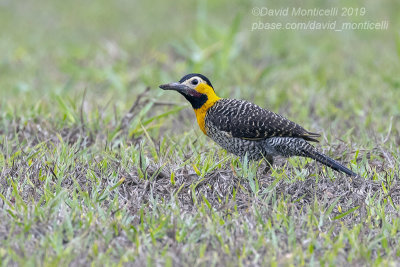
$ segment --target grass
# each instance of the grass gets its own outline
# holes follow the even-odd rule
[[[63,2],[42,0],[40,4],[4,1],[0,10],[0,74],[0,261],[2,266],[61,265],[212,266],[317,265],[363,265],[396,266],[400,260],[400,186],[399,182],[400,108],[400,48],[398,4],[391,2],[379,5],[372,1],[356,4],[367,8],[367,17],[337,18],[339,22],[389,19],[388,31],[251,31],[252,22],[296,20],[288,17],[265,18],[251,15],[251,8],[267,3],[188,3],[180,1],[179,10],[167,3],[133,3],[126,1]],[[318,149],[342,162],[361,175],[363,179],[351,179],[310,160],[300,158],[278,159],[270,172],[264,172],[265,163],[243,164],[204,136],[194,123],[194,114],[181,96],[157,89],[159,84],[177,80],[187,72],[200,72],[209,77],[220,96],[247,99],[287,117],[322,135]],[[304,2],[305,7],[328,7],[323,1]],[[269,8],[293,7],[286,1],[280,5],[267,4]],[[346,2],[338,2],[338,7],[347,6]]]

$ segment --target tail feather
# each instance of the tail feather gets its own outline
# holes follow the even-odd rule
[[[313,159],[337,171],[342,172],[350,176],[358,176],[358,175],[340,163],[318,151],[315,147],[305,140],[305,138],[276,137],[266,139],[267,150],[272,148],[276,155],[281,155],[286,157],[297,156],[308,157]],[[317,134],[313,134],[310,136],[317,136]],[[311,137],[309,141],[313,141]]]
[[[337,171],[342,172],[350,176],[356,176],[358,175],[340,163],[329,157],[315,150],[313,152],[309,154],[309,157],[314,159],[323,164]]]
[[[321,136],[320,134],[307,131],[300,137],[303,138],[305,140],[315,142],[319,142],[319,140],[315,138],[319,138]]]

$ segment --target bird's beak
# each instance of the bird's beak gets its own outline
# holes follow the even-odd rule
[[[160,85],[159,87],[164,90],[174,90],[182,93],[188,90],[189,88],[185,85],[181,84],[177,82],[173,82],[175,83],[171,83]]]

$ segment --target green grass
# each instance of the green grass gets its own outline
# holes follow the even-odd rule
[[[232,4],[226,1],[211,3],[178,1],[179,7],[166,3],[145,3],[125,1],[43,1],[39,3],[0,2],[0,261],[2,266],[125,265],[174,266],[357,265],[396,266],[400,261],[400,186],[399,182],[400,126],[400,65],[399,4],[389,1],[379,4],[369,1],[352,5],[367,8],[367,17],[337,17],[338,22],[352,22],[389,20],[389,30],[329,31],[251,31],[252,22],[301,21],[308,18],[274,17],[256,17],[251,14],[252,7],[293,7],[293,3],[274,4],[257,1]],[[244,164],[218,147],[198,129],[193,112],[182,96],[158,89],[159,84],[175,81],[188,72],[201,72],[211,79],[217,93],[222,97],[242,98],[279,113],[322,135],[318,149],[342,162],[361,175],[362,179],[351,179],[304,158],[278,159],[270,172],[264,172],[265,163]],[[302,2],[303,7],[331,7],[323,1]],[[350,6],[346,1],[334,3],[339,7]]]

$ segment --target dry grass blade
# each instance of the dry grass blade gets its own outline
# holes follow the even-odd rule
[[[139,108],[143,106],[149,102],[149,99],[145,99],[142,101],[143,98],[148,95],[149,90],[150,92],[150,87],[146,87],[145,91],[138,95],[135,101],[129,110],[123,117],[120,124],[120,128],[126,135],[128,128],[129,124],[130,124],[134,117],[138,112]]]

